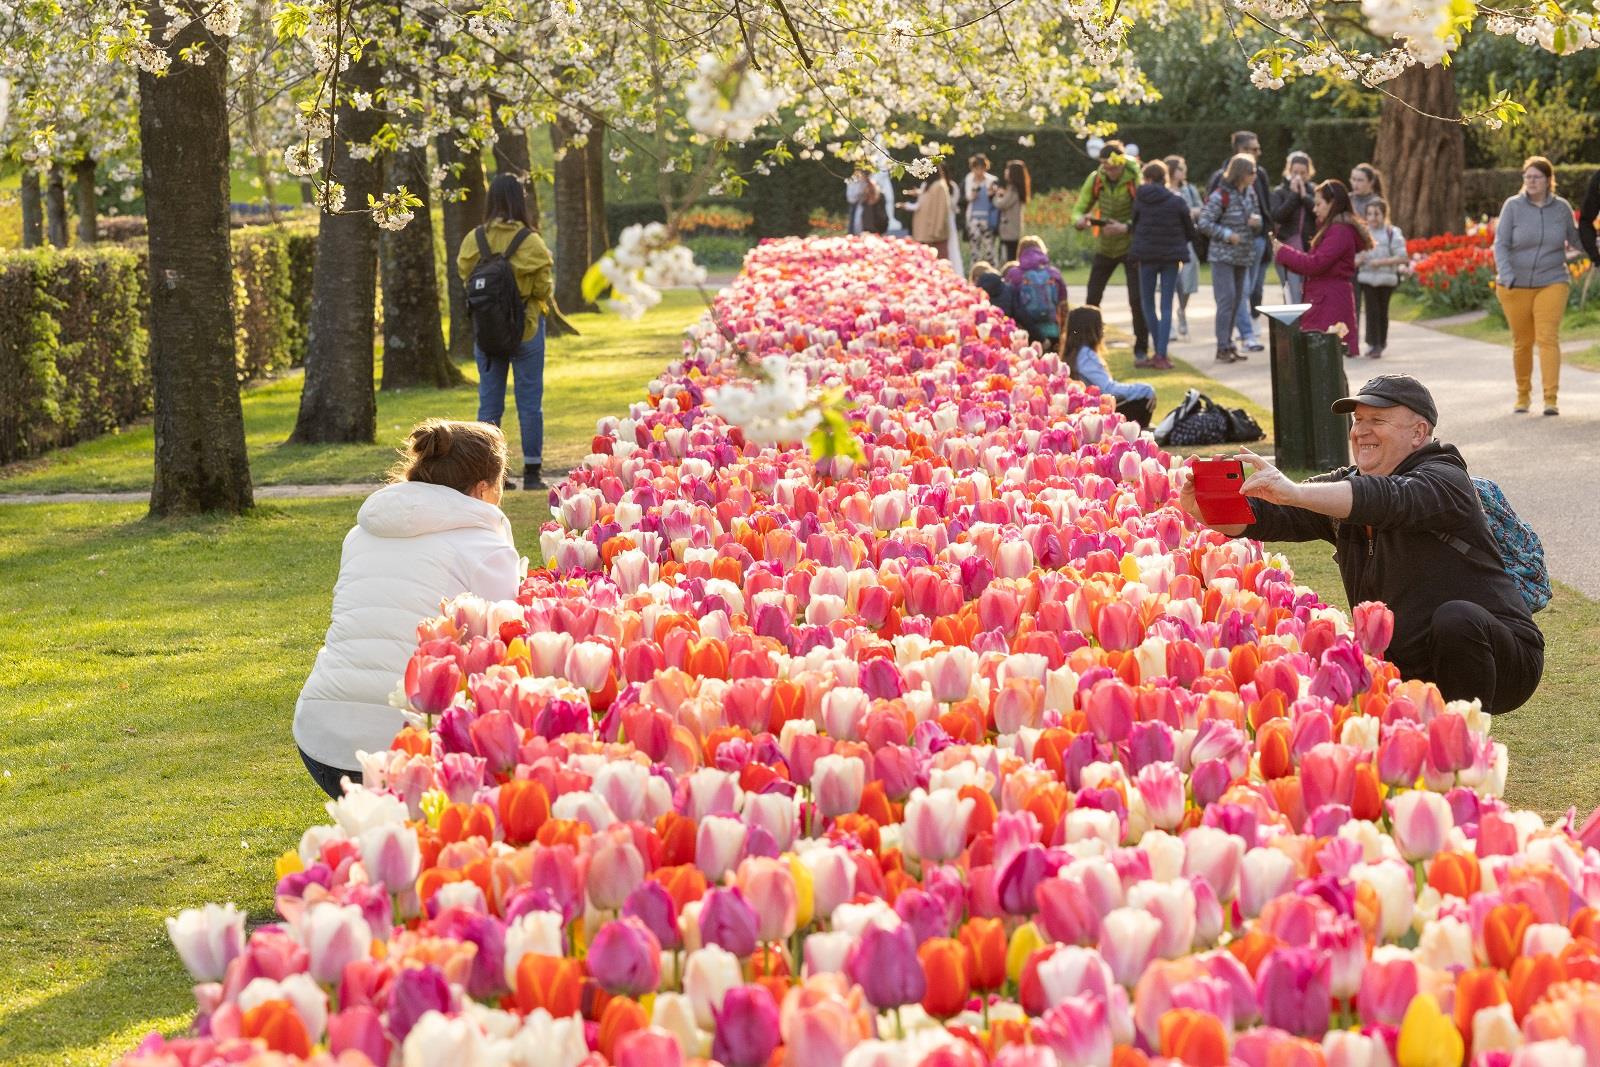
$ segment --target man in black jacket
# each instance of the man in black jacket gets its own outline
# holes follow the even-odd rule
[[[1259,456],[1244,453],[1254,469],[1241,488],[1256,518],[1248,526],[1217,526],[1224,535],[1283,541],[1327,540],[1335,544],[1335,556],[1350,604],[1383,600],[1395,614],[1394,638],[1385,656],[1407,677],[1435,682],[1448,700],[1479,698],[1490,714],[1513,710],[1529,700],[1542,674],[1544,642],[1513,579],[1504,569],[1473,483],[1458,449],[1432,439],[1438,412],[1426,387],[1408,375],[1383,375],[1368,381],[1357,395],[1336,401],[1332,410],[1354,415],[1349,440],[1355,463],[1297,484]],[[1183,508],[1199,521],[1192,480],[1182,483]]]

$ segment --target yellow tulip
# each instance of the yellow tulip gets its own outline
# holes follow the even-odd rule
[[[1463,1039],[1451,1019],[1443,1013],[1436,998],[1431,994],[1421,994],[1413,1000],[1405,1013],[1400,1030],[1397,1053],[1398,1067],[1461,1067],[1465,1051]]]
[[[796,913],[796,929],[803,930],[810,924],[814,916],[814,884],[810,869],[793,854],[789,854],[788,860],[796,891],[797,908]]]
[[[275,878],[279,880],[291,874],[298,873],[304,870],[304,864],[297,851],[291,849],[278,857],[275,863]]]
[[[1006,956],[1006,970],[1009,980],[1013,983],[1019,982],[1022,970],[1030,956],[1046,943],[1035,925],[1031,921],[1018,927],[1011,937]]]

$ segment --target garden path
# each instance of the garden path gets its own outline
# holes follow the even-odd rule
[[[1428,386],[1440,410],[1440,438],[1461,448],[1473,474],[1499,482],[1511,503],[1541,536],[1553,577],[1593,598],[1600,598],[1600,567],[1595,566],[1595,531],[1600,529],[1600,478],[1594,463],[1600,456],[1600,375],[1567,365],[1562,376],[1559,417],[1512,414],[1513,385],[1509,347],[1447,335],[1415,323],[1393,322],[1389,347],[1381,360],[1347,360],[1346,373],[1353,390],[1372,375],[1395,372],[1412,374]],[[1248,362],[1225,365],[1213,362],[1214,302],[1204,287],[1189,302],[1190,341],[1174,343],[1169,353],[1271,409],[1269,354],[1252,354]],[[1132,328],[1125,290],[1114,285],[1107,290],[1104,310],[1108,321],[1126,331]],[[1264,297],[1270,304],[1282,296],[1277,284],[1269,284]]]

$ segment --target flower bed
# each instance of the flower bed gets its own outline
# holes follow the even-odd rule
[[[1330,610],[1257,544],[1197,530],[1173,505],[1170,458],[916,245],[872,238],[764,243],[717,305],[731,338],[705,324],[627,418],[603,420],[588,461],[563,484],[540,544],[549,567],[530,574],[517,603],[460,597],[424,623],[401,689],[419,722],[362,763],[368,787],[351,790],[278,866],[278,923],[250,931],[232,905],[184,912],[168,926],[198,986],[194,1037],[146,1040],[124,1065],[283,1062],[669,1067],[708,1057],[729,1067],[1039,1067],[1122,1064],[1462,1064],[1595,1062],[1600,1055],[1600,856],[1567,818],[1554,825],[1498,801],[1506,757],[1475,705],[1451,704],[1381,660],[1393,619],[1380,604]],[[865,458],[814,461],[799,447],[758,447],[702,403],[739,369],[735,352],[784,356],[814,387],[846,389]]]

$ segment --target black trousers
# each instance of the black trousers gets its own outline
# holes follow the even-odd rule
[[[362,772],[358,770],[345,770],[322,763],[309,756],[304,750],[298,750],[303,762],[314,781],[329,797],[338,800],[343,794],[341,778],[348,777],[355,785],[362,782]]]
[[[1468,601],[1456,600],[1443,603],[1434,612],[1429,637],[1429,665],[1416,674],[1422,679],[1435,682],[1447,700],[1480,698],[1485,710],[1494,715],[1513,710],[1529,700],[1541,679],[1544,657],[1542,644],[1535,636],[1498,619],[1483,607]]]
[[[1017,259],[1019,240],[1002,240],[1000,242],[1002,250],[1002,263],[1011,261]],[[995,264],[998,267],[1002,264]]]
[[[1148,428],[1152,421],[1155,410],[1155,400],[1151,398],[1137,398],[1119,402],[1115,410],[1125,418],[1138,424],[1141,429]]]
[[[1362,283],[1357,286],[1361,296],[1359,306],[1366,308],[1366,321],[1364,337],[1367,344],[1381,349],[1386,347],[1389,327],[1389,314],[1390,302],[1394,292],[1394,286],[1373,286]]]
[[[1137,359],[1147,356],[1149,345],[1149,331],[1143,315],[1137,262],[1128,257],[1111,257],[1096,253],[1092,259],[1085,300],[1085,305],[1100,306],[1108,282],[1119,265],[1123,268],[1129,302],[1132,309],[1132,319],[1135,336],[1134,353]]]

